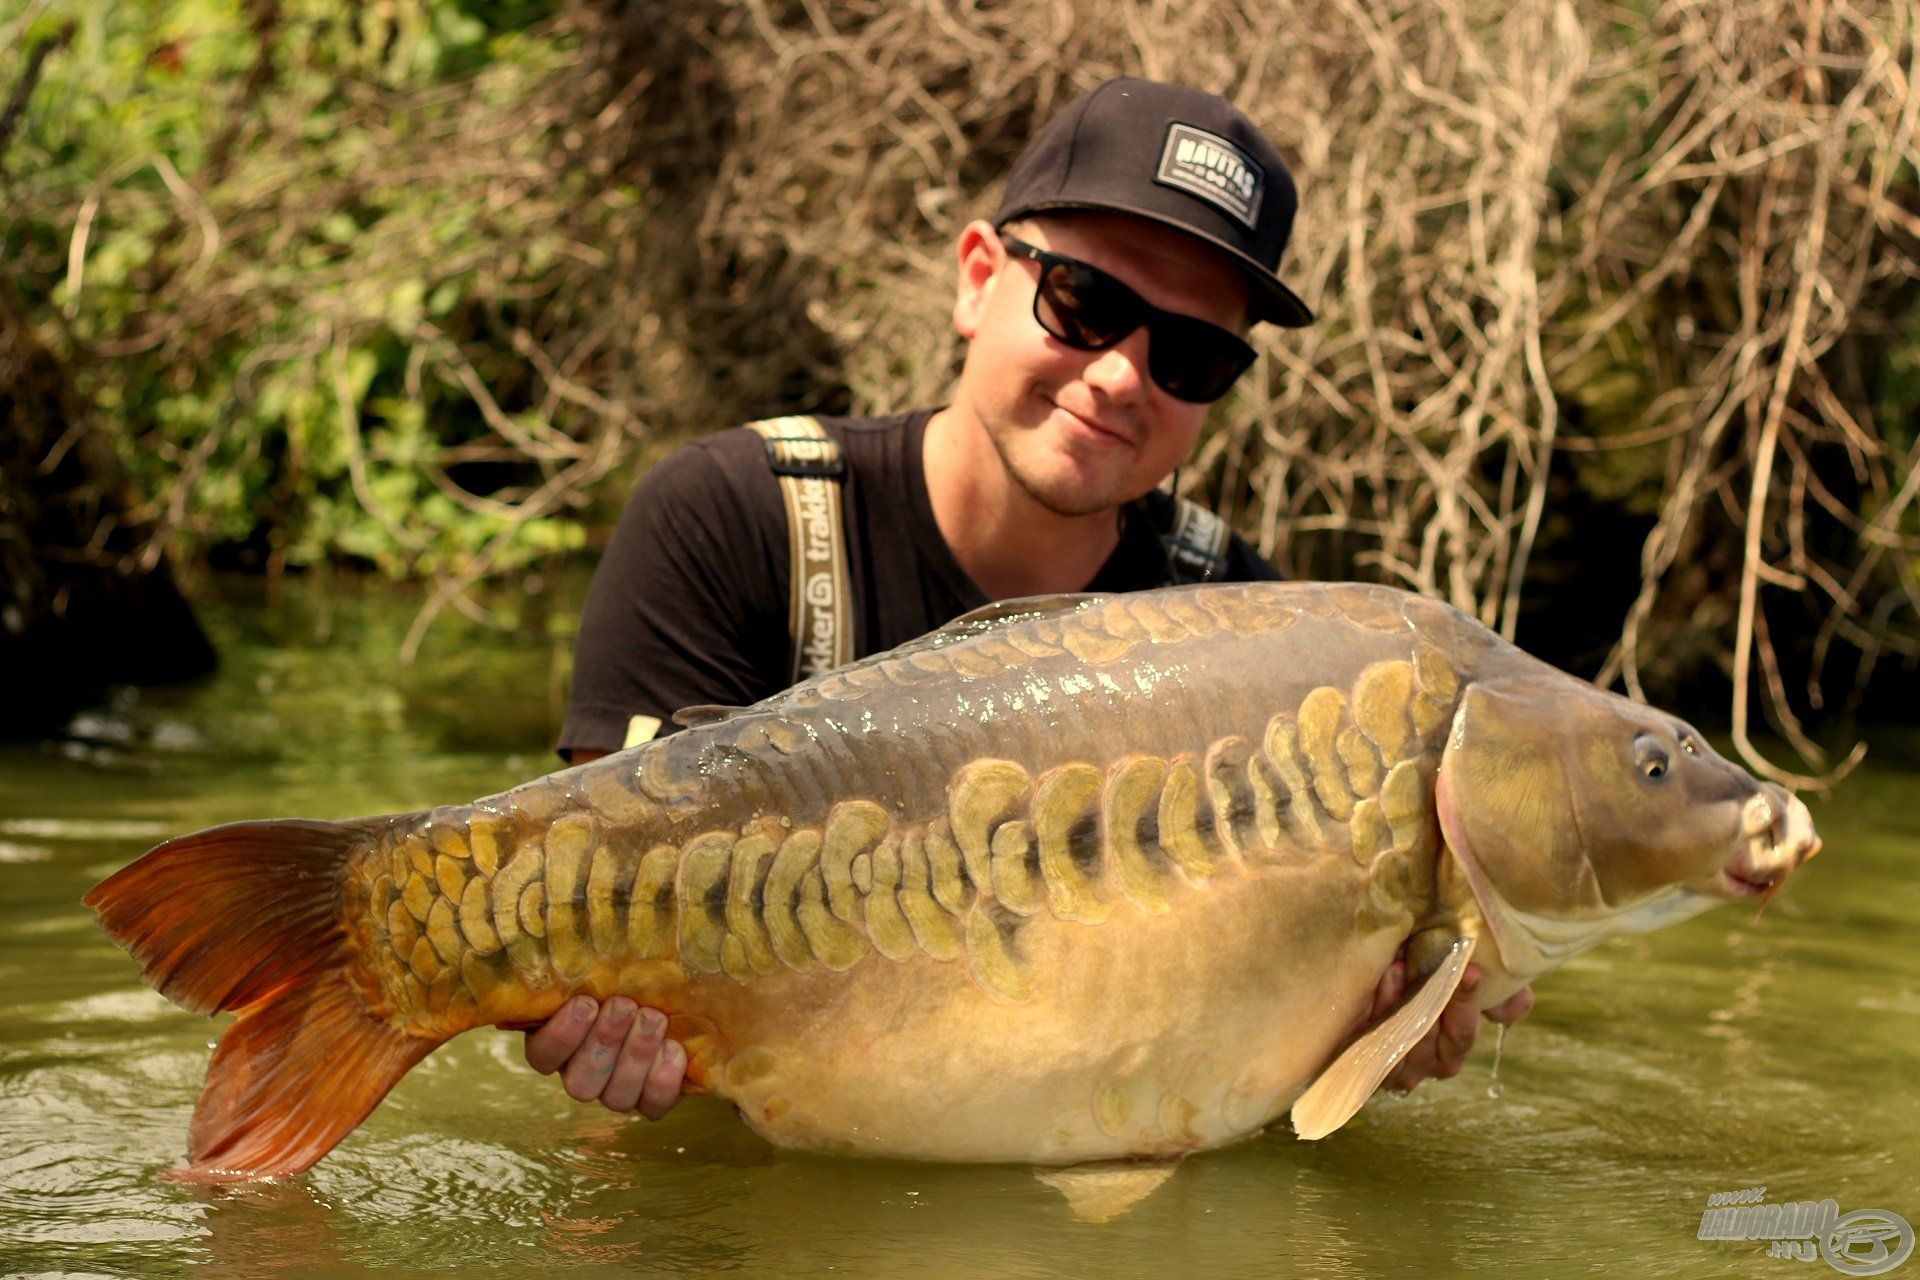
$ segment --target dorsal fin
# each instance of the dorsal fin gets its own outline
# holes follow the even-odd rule
[[[1056,593],[994,601],[960,616],[922,639],[957,631],[963,635],[973,635],[995,627],[1055,614],[1073,612],[1108,601],[1110,596],[1097,593]]]
[[[674,723],[685,728],[695,728],[720,722],[748,712],[751,708],[721,704],[699,704],[679,709],[671,717]]]
[[[1111,600],[1112,596],[1089,593],[1061,593],[995,601],[962,615],[939,628],[893,648],[834,669],[837,674],[856,671],[924,651],[941,648],[1002,627],[1051,615],[1072,613]]]
[[[829,676],[861,670],[923,651],[944,647],[998,628],[1052,615],[1073,613],[1110,600],[1112,596],[1090,593],[1060,593],[995,601],[967,613],[930,632],[894,648],[846,664],[793,688],[803,688]],[[673,713],[672,720],[683,728],[704,727],[746,715],[781,714],[795,689],[786,689],[748,707],[703,704],[687,707]]]

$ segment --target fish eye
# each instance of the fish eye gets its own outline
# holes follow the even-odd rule
[[[1642,735],[1634,741],[1634,761],[1636,769],[1648,780],[1657,781],[1664,778],[1670,771],[1671,761],[1666,749],[1651,735]]]

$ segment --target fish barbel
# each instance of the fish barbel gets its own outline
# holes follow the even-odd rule
[[[1255,1132],[1292,1104],[1296,1131],[1315,1138],[1343,1124],[1439,1015],[1473,958],[1485,1008],[1602,939],[1770,893],[1819,845],[1803,803],[1723,760],[1685,723],[1554,671],[1443,604],[1379,586],[1262,583],[1004,603],[749,708],[683,711],[684,732],[464,805],[348,822],[236,823],[164,843],[85,897],[153,986],[189,1010],[238,1013],[217,1046],[189,1135],[188,1177],[224,1181],[299,1172],[325,1155],[434,1047],[473,1027],[538,1023],[578,992],[659,1007],[689,1052],[688,1087],[730,1099],[748,1125],[779,1146],[921,1158],[1044,1163],[1174,1156]],[[1382,975],[1404,947],[1421,986],[1404,1007],[1342,1052]]]

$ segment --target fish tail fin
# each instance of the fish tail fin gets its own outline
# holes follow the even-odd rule
[[[241,1181],[302,1172],[323,1157],[363,1120],[404,1075],[445,1041],[412,1036],[369,1013],[344,971],[336,967],[290,990],[244,1010],[218,1042],[189,1130],[188,1165],[172,1175],[179,1180],[197,1182]]]
[[[191,1181],[236,1181],[301,1172],[322,1157],[362,1120],[401,1077],[443,1041],[410,1033],[369,1012],[353,980],[338,888],[350,857],[393,819],[348,823],[281,820],[231,824],[167,842],[92,889],[84,899],[110,937],[136,958],[148,983],[182,1007],[199,1012],[235,1011],[238,1015],[216,1048],[189,1133],[189,1165],[174,1176]]]

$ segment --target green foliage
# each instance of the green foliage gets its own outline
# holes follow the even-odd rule
[[[549,6],[432,0],[345,7],[312,0],[252,9],[233,0],[153,0],[107,5],[55,0],[22,30],[24,48],[75,22],[71,47],[50,57],[6,164],[19,189],[0,228],[0,252],[29,316],[70,371],[78,395],[110,429],[136,486],[190,551],[240,543],[290,566],[350,557],[395,576],[463,573],[484,550],[499,569],[582,543],[577,515],[514,506],[569,460],[517,457],[461,475],[460,450],[485,454],[500,438],[468,380],[528,434],[568,443],[571,424],[513,397],[526,394],[501,335],[536,319],[571,221],[593,221],[597,194],[546,168],[547,129],[520,114],[564,62],[570,37],[544,26]]]

